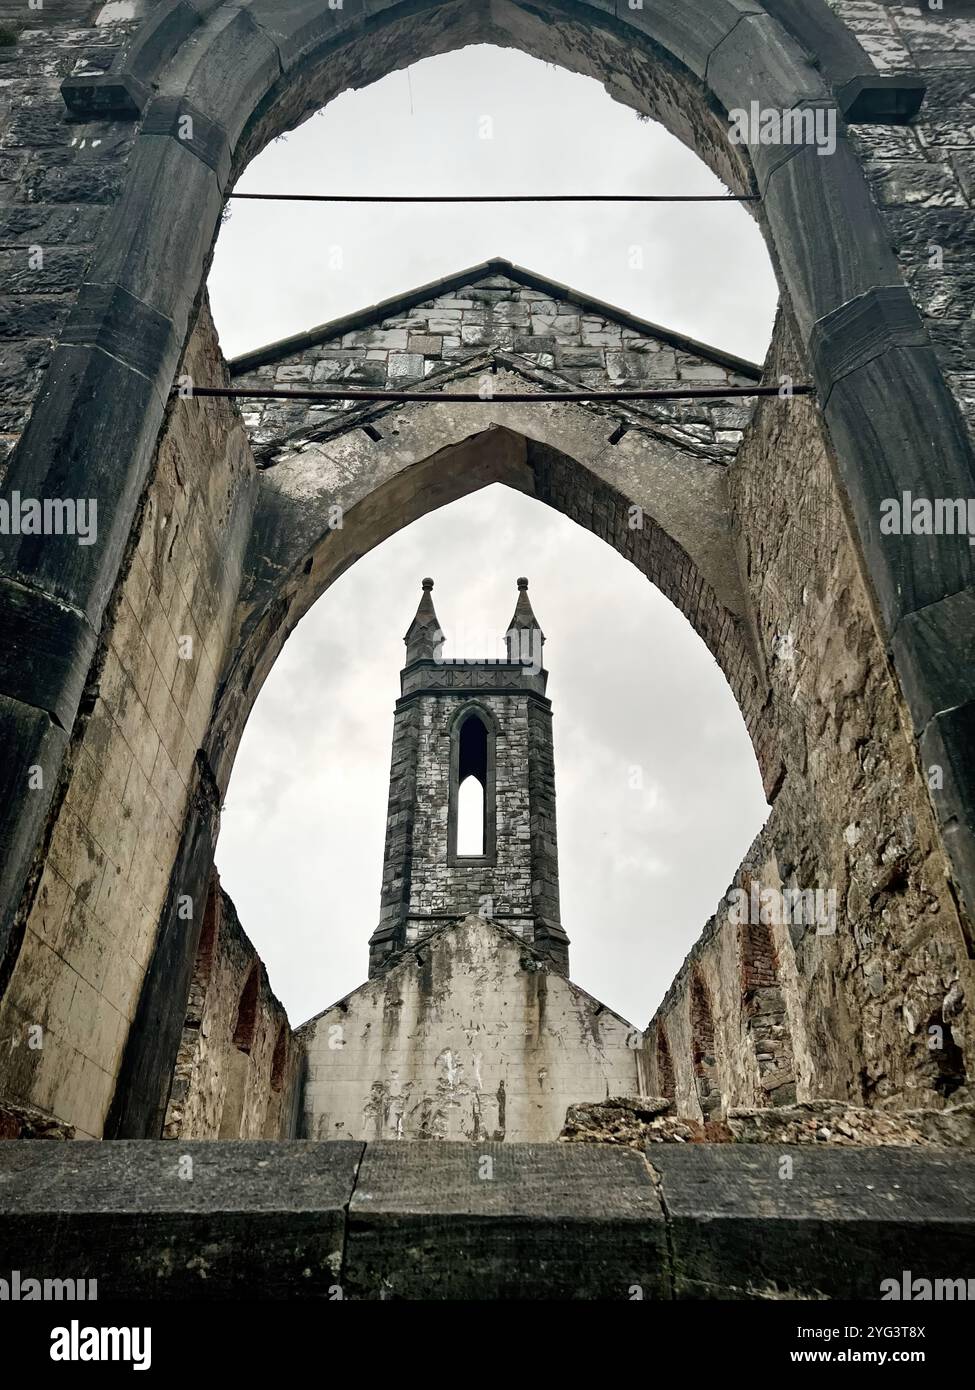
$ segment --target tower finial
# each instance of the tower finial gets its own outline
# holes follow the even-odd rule
[[[434,659],[439,655],[444,639],[434,607],[431,595],[434,584],[433,578],[425,578],[421,581],[422,593],[416,614],[404,638],[407,648],[406,666],[420,659]]]
[[[545,639],[528,597],[528,579],[520,576],[517,580],[518,596],[513,616],[508,626],[506,640],[509,661],[541,667],[541,649]]]

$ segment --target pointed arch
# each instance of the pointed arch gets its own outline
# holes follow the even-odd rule
[[[446,727],[450,741],[447,842],[447,863],[455,867],[494,865],[497,855],[496,776],[496,744],[500,727],[494,713],[482,701],[468,701],[451,715]],[[480,785],[482,796],[482,845],[480,854],[462,852],[459,844],[461,787],[472,778]]]
[[[785,308],[816,379],[855,555],[867,582],[882,645],[889,653],[923,758],[954,770],[931,808],[962,897],[974,902],[969,744],[975,697],[975,665],[943,663],[943,642],[971,609],[973,554],[910,536],[880,538],[876,524],[877,499],[912,487],[919,450],[933,461],[929,483],[942,496],[969,496],[973,486],[972,448],[871,194],[853,142],[843,129],[829,160],[813,148],[731,147],[724,115],[734,108],[832,107],[841,81],[785,17],[800,8],[775,1],[704,0],[692,7],[651,1],[638,8],[596,0],[541,0],[533,6],[493,3],[348,4],[336,11],[310,0],[285,6],[254,0],[232,7],[208,0],[185,7],[164,45],[140,28],[132,45],[147,61],[137,82],[124,65],[104,82],[82,76],[66,81],[65,97],[78,113],[143,114],[128,160],[121,197],[106,209],[81,289],[4,483],[27,497],[65,491],[69,477],[98,499],[103,544],[83,548],[28,536],[5,549],[1,598],[18,634],[28,600],[32,630],[48,632],[62,660],[37,664],[31,643],[9,643],[0,691],[5,729],[14,748],[8,785],[19,790],[0,807],[0,938],[18,924],[5,972],[12,973],[39,881],[28,877],[33,857],[58,814],[67,779],[59,776],[73,730],[84,732],[83,695],[106,611],[123,568],[227,191],[253,153],[350,85],[363,85],[415,59],[477,41],[505,43],[603,78],[616,95],[687,140],[733,190],[760,194],[759,210],[781,277]],[[242,726],[232,702],[221,705],[182,765],[186,796],[173,806],[180,849],[167,857],[171,889],[151,884],[146,911],[160,921],[151,974],[129,1040],[135,1084],[121,1084],[114,1133],[134,1136],[152,1122],[145,1096],[171,1063],[179,1026],[155,1026],[173,992],[173,961],[193,949],[178,913],[182,899],[203,900],[220,805]],[[292,624],[286,594],[259,616],[267,647],[230,674],[243,715]],[[103,1081],[87,1122],[100,1133],[114,1072],[102,1066]],[[46,766],[45,794],[28,792],[24,771],[35,763]],[[170,215],[175,188],[194,216]],[[241,486],[239,516],[249,516],[250,497]],[[719,634],[735,618],[715,609]]]

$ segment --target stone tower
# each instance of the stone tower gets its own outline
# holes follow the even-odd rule
[[[518,600],[505,637],[505,655],[498,658],[445,660],[442,655],[444,640],[432,601],[433,580],[424,578],[419,608],[405,636],[406,660],[401,676],[401,695],[395,707],[389,803],[379,924],[370,941],[370,976],[380,974],[390,956],[449,922],[477,913],[505,926],[547,956],[559,971],[568,974],[568,938],[560,925],[551,704],[546,697],[547,674],[542,665],[543,635],[528,598],[528,580],[518,579]],[[460,788],[473,777],[482,796],[479,844],[458,844]]]

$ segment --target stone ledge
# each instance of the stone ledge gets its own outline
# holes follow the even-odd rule
[[[655,1146],[649,1159],[659,1178],[672,1252],[676,1298],[813,1298],[878,1300],[884,1278],[901,1279],[903,1270],[928,1278],[975,1278],[975,1156],[884,1148],[829,1150],[805,1145]]]
[[[628,1299],[635,1284],[646,1298],[879,1298],[881,1279],[975,1277],[975,1156],[878,1148],[856,1151],[789,1145],[655,1145],[650,1156],[607,1145],[398,1142],[118,1142],[0,1145],[0,1266],[42,1277],[98,1278],[100,1298],[327,1297],[337,1283],[353,1299]]]

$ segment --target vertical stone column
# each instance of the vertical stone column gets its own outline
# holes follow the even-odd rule
[[[387,957],[405,945],[406,920],[409,906],[412,873],[413,835],[416,806],[417,763],[419,734],[419,705],[414,703],[398,709],[394,717],[393,743],[379,924],[369,940],[369,977],[379,973]]]
[[[528,774],[530,809],[530,835],[532,878],[531,890],[534,918],[534,939],[536,947],[547,954],[558,969],[568,975],[568,938],[560,922],[553,741],[551,708],[529,699],[528,706]]]

